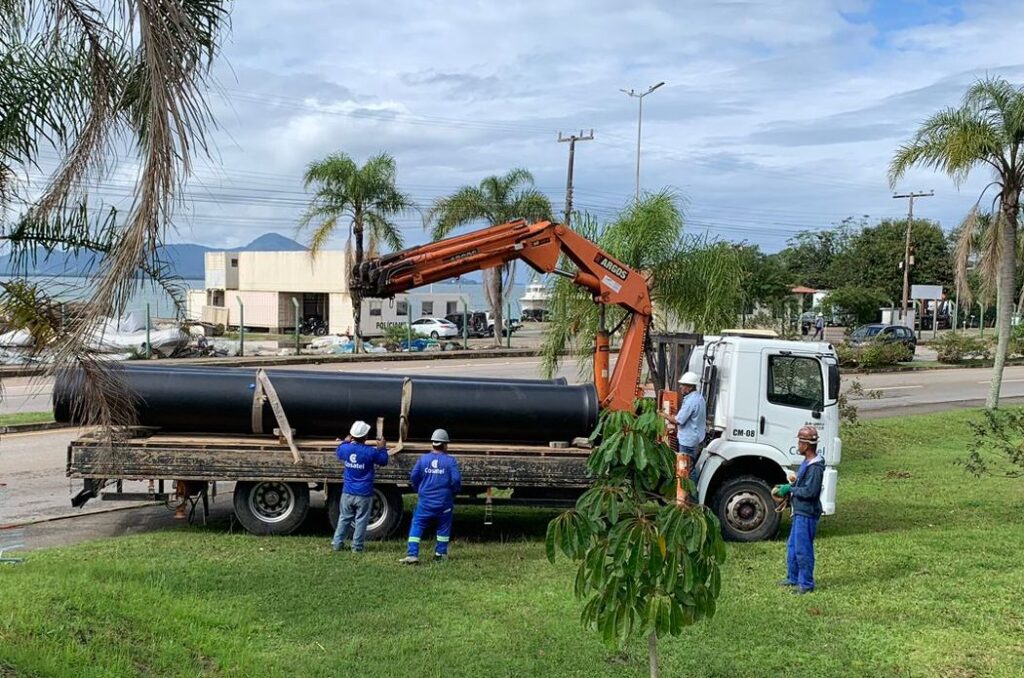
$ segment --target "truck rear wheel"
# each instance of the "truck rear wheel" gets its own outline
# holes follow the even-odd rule
[[[367,527],[367,539],[377,541],[383,540],[393,535],[399,526],[404,512],[404,506],[401,493],[395,488],[390,486],[374,487],[374,499],[369,523]],[[329,490],[327,499],[328,517],[332,530],[336,528],[340,515],[340,498],[342,490],[342,485],[331,485]]]
[[[781,514],[775,512],[775,504],[771,496],[771,489],[765,481],[757,476],[745,475],[725,482],[717,491],[712,500],[711,505],[722,526],[723,537],[728,540],[744,542],[761,541],[775,537],[778,533],[781,521]]]
[[[289,483],[277,481],[236,482],[233,498],[234,511],[238,520],[248,532],[259,535],[284,535],[292,533],[304,522],[309,509],[309,487],[304,483]]]

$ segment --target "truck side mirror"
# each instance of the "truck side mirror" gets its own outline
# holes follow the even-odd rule
[[[822,415],[821,411],[817,409],[814,409],[811,414],[812,418],[816,419],[820,419]]]

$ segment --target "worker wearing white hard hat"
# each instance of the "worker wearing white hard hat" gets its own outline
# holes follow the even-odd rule
[[[706,435],[706,403],[703,395],[698,389],[700,378],[696,373],[688,371],[678,381],[683,398],[675,418],[679,454],[687,454],[690,458],[690,469],[691,479],[696,485],[697,479],[697,463],[702,445]]]
[[[341,551],[344,547],[344,542],[351,527],[353,532],[351,546],[353,552],[362,552],[364,548],[365,536],[372,508],[375,467],[387,465],[389,458],[384,439],[377,440],[375,447],[366,444],[366,439],[371,430],[370,424],[360,420],[351,425],[349,434],[336,450],[336,456],[345,466],[343,485],[339,509],[339,517],[332,543],[333,551]]]
[[[454,509],[454,497],[461,489],[461,475],[457,462],[447,451],[450,440],[446,429],[436,429],[430,437],[432,450],[420,457],[413,468],[410,478],[411,486],[418,492],[418,502],[412,518],[407,548],[407,555],[399,561],[404,564],[419,565],[419,549],[422,536],[429,528],[436,525],[437,540],[434,559],[441,560],[447,559]]]

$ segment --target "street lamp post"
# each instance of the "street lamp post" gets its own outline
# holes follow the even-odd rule
[[[638,125],[637,138],[635,198],[638,200],[640,191],[640,154],[641,140],[642,118],[642,110],[643,98],[664,85],[663,81],[649,87],[646,91],[639,93],[632,89],[628,90],[623,89],[619,90],[630,96],[638,99]]]

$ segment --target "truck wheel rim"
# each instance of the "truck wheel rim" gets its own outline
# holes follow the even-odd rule
[[[743,491],[730,496],[726,506],[726,519],[729,525],[738,531],[749,532],[755,530],[763,524],[767,515],[767,508],[760,496],[755,493]]]
[[[274,482],[261,482],[254,487],[250,494],[248,503],[251,513],[265,523],[278,523],[288,519],[294,510],[295,504],[295,498],[291,488],[286,483]]]
[[[367,529],[372,531],[378,529],[386,522],[389,510],[385,496],[378,490],[374,490],[373,501],[371,505],[371,513]]]

